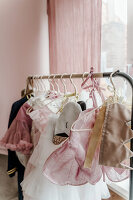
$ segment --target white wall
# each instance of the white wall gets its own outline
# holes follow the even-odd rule
[[[127,22],[128,22],[127,29],[127,38],[128,36],[127,41],[127,63],[129,64],[133,64],[133,1],[131,0],[127,0],[128,7],[127,8],[128,17]]]
[[[49,72],[49,62],[48,25],[47,9],[46,0],[1,0],[0,3],[0,95],[0,139],[4,135],[7,128],[9,115],[12,103],[20,98],[20,93],[23,88],[25,88],[26,79],[28,75],[37,74],[44,74]]]

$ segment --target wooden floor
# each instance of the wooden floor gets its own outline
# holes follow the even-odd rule
[[[126,200],[124,199],[123,198],[119,196],[115,193],[112,191],[110,191],[111,197],[107,200]]]

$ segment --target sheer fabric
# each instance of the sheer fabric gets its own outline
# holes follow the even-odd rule
[[[62,73],[66,72],[68,73],[81,72],[89,71],[90,67],[93,66],[96,72],[100,70],[100,69],[101,39],[101,7],[102,1],[100,0],[53,0],[48,0],[48,6],[49,26],[50,48],[50,73]]]
[[[96,184],[100,179],[106,175],[112,181],[118,181],[118,182],[128,178],[129,176],[129,170],[108,167],[106,166],[99,165],[99,157],[100,145],[97,146],[92,163],[91,168],[84,168],[84,163],[86,155],[86,154],[92,133],[91,129],[94,127],[95,120],[96,118],[96,114],[95,110],[89,109],[80,113],[79,117],[74,124],[73,128],[74,128],[71,132],[68,140],[59,148],[50,155],[46,161],[43,168],[43,174],[52,182],[56,184],[65,185],[69,184],[70,185],[82,185],[88,182],[92,184]]]
[[[0,140],[0,144],[13,151],[17,151],[22,153],[26,155],[30,154],[31,150],[33,146],[31,140],[31,134],[30,136],[31,131],[32,121],[30,117],[26,114],[26,110],[30,107],[26,102],[20,109],[16,117],[7,131],[4,137]]]

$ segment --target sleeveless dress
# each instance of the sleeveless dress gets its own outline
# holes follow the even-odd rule
[[[70,185],[74,185],[76,186],[85,184],[89,182],[90,184],[94,184],[94,185],[99,182],[102,177],[105,179],[105,174],[111,181],[118,182],[127,179],[129,176],[129,170],[121,169],[113,167],[99,165],[99,161],[100,143],[98,146],[95,152],[91,168],[86,168],[84,167],[84,163],[86,156],[86,154],[90,140],[92,132],[96,118],[96,113],[99,112],[94,110],[96,109],[89,109],[80,113],[79,117],[73,125],[69,138],[65,143],[51,154],[48,158],[44,164],[43,171],[44,176],[46,177],[52,182],[56,184],[65,185],[69,184]]]
[[[57,124],[58,116],[55,114],[51,114],[43,132],[41,132],[40,138],[38,143],[34,150],[32,155],[29,161],[34,167],[31,172],[27,175],[22,183],[22,187],[24,194],[24,200],[54,200],[91,200],[100,200],[103,198],[109,198],[110,196],[106,183],[104,183],[101,179],[96,185],[92,185],[88,183],[84,185],[80,186],[73,186],[67,185],[63,186],[55,184],[48,180],[43,174],[43,166],[45,162],[52,152],[59,148],[63,144],[57,145],[53,144],[52,140],[53,138],[56,122]],[[61,157],[58,159],[62,159]]]

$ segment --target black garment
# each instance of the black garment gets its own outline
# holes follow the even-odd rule
[[[77,102],[81,107],[82,111],[86,110],[86,103],[83,101],[79,101]]]
[[[23,200],[23,198],[22,189],[20,184],[23,180],[25,167],[24,169],[24,167],[20,162],[15,152],[15,151],[8,150],[8,168],[7,172],[10,177],[13,177],[15,174],[17,170],[18,174],[18,190],[19,200]],[[27,97],[25,97],[19,100],[14,103],[13,104],[11,110],[10,116],[9,118],[8,129],[15,118],[19,110],[23,104],[27,101]]]

